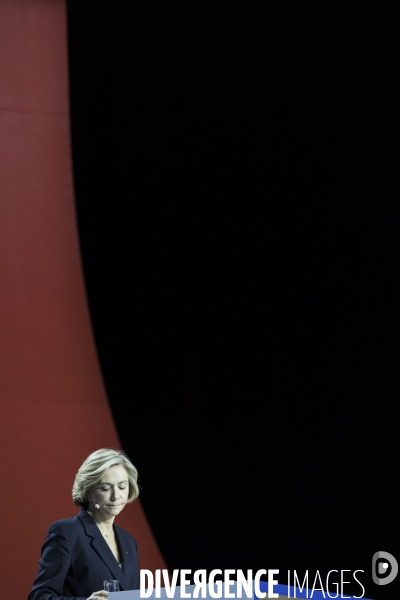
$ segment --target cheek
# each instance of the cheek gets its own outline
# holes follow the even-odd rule
[[[97,491],[93,493],[92,498],[95,504],[96,502],[100,504],[105,501],[105,494],[98,491]]]

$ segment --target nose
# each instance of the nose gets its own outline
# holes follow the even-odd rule
[[[118,497],[118,488],[111,488],[111,500],[116,500]]]

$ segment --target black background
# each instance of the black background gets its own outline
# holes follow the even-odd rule
[[[157,1],[115,3],[68,0],[72,134],[77,209],[87,290],[102,370],[122,445],[140,470],[143,505],[169,569],[280,568],[279,582],[286,583],[286,569],[325,573],[331,569],[364,569],[360,577],[369,598],[394,599],[398,583],[378,587],[371,582],[371,558],[380,549],[399,557],[398,522],[399,267],[399,89],[397,29],[394,14],[378,3],[330,1],[279,2]],[[359,584],[345,586],[345,593],[361,595]]]

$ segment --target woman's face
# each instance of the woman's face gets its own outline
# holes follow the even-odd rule
[[[114,517],[120,513],[125,506],[129,495],[129,485],[127,472],[123,466],[116,465],[109,468],[105,471],[104,475],[99,483],[92,487],[88,495],[91,503],[90,510],[100,514],[104,517]],[[99,509],[95,508],[96,503],[101,507]]]

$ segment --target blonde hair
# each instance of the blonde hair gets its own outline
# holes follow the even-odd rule
[[[129,486],[128,503],[133,501],[139,496],[139,489],[137,481],[138,477],[137,470],[126,455],[122,451],[107,448],[103,448],[94,452],[88,456],[79,469],[76,475],[72,490],[72,497],[75,505],[82,508],[87,509],[89,505],[89,501],[87,494],[92,487],[100,482],[106,470],[113,466],[121,465],[127,471]]]

